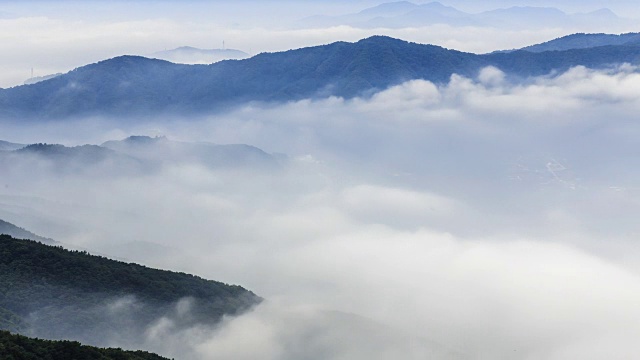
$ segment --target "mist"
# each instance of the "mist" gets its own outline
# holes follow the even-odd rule
[[[47,142],[72,146],[121,139],[131,135],[165,136],[172,141],[253,145],[278,158],[279,167],[261,167],[251,163],[226,168],[162,149],[149,159],[124,148],[97,163],[75,158],[61,168],[55,159],[32,155],[3,155],[0,185],[0,217],[71,247],[244,286],[267,300],[243,316],[226,318],[221,324],[175,327],[170,316],[159,318],[135,346],[182,359],[288,359],[311,358],[336,359],[433,358],[500,359],[633,358],[638,351],[640,287],[636,215],[640,209],[636,147],[640,76],[635,67],[624,65],[604,72],[577,67],[565,73],[513,82],[496,68],[485,68],[473,79],[455,75],[441,87],[419,79],[398,85],[367,98],[310,100],[281,104],[251,104],[232,112],[195,118],[133,119],[89,119],[77,122],[0,125],[3,140],[22,143]]]

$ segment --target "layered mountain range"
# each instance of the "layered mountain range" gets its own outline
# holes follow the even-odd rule
[[[99,145],[86,145],[70,147],[58,144],[47,144],[41,143],[24,145],[20,148],[0,151],[0,164],[7,175],[24,170],[37,173],[38,169],[59,174],[99,174],[111,176],[126,176],[134,174],[149,174],[159,170],[164,166],[174,164],[193,164],[212,169],[277,169],[284,160],[283,156],[269,154],[253,146],[242,144],[227,144],[223,145],[204,142],[183,142],[171,140],[164,137],[132,136],[122,140],[111,140]],[[10,234],[24,237],[24,233],[12,232]],[[26,237],[35,240],[43,240],[38,238]]]
[[[493,66],[503,71],[510,79],[521,80],[536,76],[557,74],[576,66],[583,66],[599,69],[626,63],[637,64],[640,60],[640,49],[630,33],[628,41],[619,41],[620,37],[602,37],[591,47],[582,46],[577,38],[584,38],[588,35],[577,35],[571,38],[560,39],[531,51],[524,50],[486,54],[476,54],[447,49],[438,46],[418,44],[383,36],[375,36],[353,43],[342,42],[276,53],[263,53],[246,60],[230,60],[208,65],[186,65],[135,56],[121,56],[82,67],[60,76],[34,84],[0,90],[0,118],[5,119],[55,119],[92,116],[149,117],[202,114],[222,111],[251,102],[285,102],[311,98],[368,96],[376,92],[411,79],[424,79],[438,84],[447,82],[453,74],[474,78],[482,68]],[[539,51],[545,46],[556,51]]]
[[[632,21],[621,18],[609,9],[603,8],[583,13],[568,13],[553,7],[527,6],[515,6],[474,13],[462,11],[454,7],[445,5],[439,2],[416,3],[408,1],[397,1],[384,3],[353,13],[341,15],[317,15],[305,18],[296,23],[299,28],[327,27],[345,25],[358,28],[395,28],[418,27],[440,24],[455,26],[493,27],[504,28],[536,28],[573,25],[610,25],[623,23]]]

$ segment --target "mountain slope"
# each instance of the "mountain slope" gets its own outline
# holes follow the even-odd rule
[[[205,142],[183,142],[170,140],[164,137],[131,136],[123,140],[110,140],[100,145],[86,145],[70,147],[58,144],[31,144],[17,150],[0,152],[0,166],[4,172],[4,180],[7,184],[15,177],[20,182],[20,176],[40,176],[45,177],[51,174],[66,175],[93,175],[115,177],[156,173],[166,165],[180,165],[195,164],[211,169],[244,169],[249,171],[262,170],[275,170],[281,167],[284,157],[269,154],[256,147],[244,144],[216,144]],[[40,241],[44,238],[35,238],[25,233],[8,232],[10,235]],[[4,228],[0,222],[0,232]]]
[[[13,143],[1,140],[0,141],[0,151],[10,151],[19,149],[25,146],[27,145],[21,144]]]
[[[84,346],[77,342],[67,341],[53,341],[30,338],[5,331],[0,331],[0,358],[7,360],[30,359],[65,360],[73,359],[98,360],[167,360],[169,359],[158,355],[141,351],[126,351],[119,349],[108,348],[108,349]]]
[[[98,346],[107,346],[114,344],[125,347],[141,343],[147,328],[162,317],[172,321],[177,329],[181,327],[216,323],[223,315],[241,313],[260,301],[259,297],[241,287],[203,279],[192,275],[148,268],[137,264],[120,262],[82,252],[72,251],[27,240],[18,240],[6,235],[0,235],[0,295],[0,329],[15,331],[28,335],[52,339],[71,339]]]
[[[78,116],[105,115],[124,117],[170,115],[190,115],[221,111],[252,101],[281,102],[336,96],[347,98],[365,96],[411,79],[423,79],[438,83],[447,82],[453,73],[474,78],[480,69],[490,65],[501,69],[514,78],[544,75],[581,65],[597,68],[626,62],[637,63],[640,58],[640,46],[624,45],[539,53],[525,51],[480,55],[445,49],[437,46],[417,44],[382,36],[375,36],[355,43],[340,42],[278,53],[264,53],[245,60],[231,60],[208,65],[182,65],[138,57],[124,56],[79,68],[65,75],[33,85],[0,90],[0,118],[48,118],[53,119]]]
[[[29,145],[17,150],[0,153],[0,165],[6,172],[7,180],[14,171],[22,173],[28,173],[37,174],[41,171],[58,174],[91,174],[105,176],[117,176],[147,173],[157,169],[156,163],[146,162],[110,149],[94,145],[87,145],[68,147],[57,144],[45,144],[39,143]]]
[[[525,47],[519,50],[534,52],[557,51],[590,48],[602,46],[629,45],[636,45],[640,44],[640,33],[629,33],[617,35],[615,34],[593,34],[577,33],[558,38],[550,41]]]
[[[640,46],[628,45],[622,45],[620,46],[603,46],[581,49],[572,49],[564,51],[551,51],[535,53],[522,50],[509,53],[495,53],[484,55],[484,58],[508,74],[517,74],[521,76],[529,76],[544,75],[554,73],[560,73],[579,65],[595,69],[604,68],[625,63],[640,64]]]
[[[94,109],[109,108],[113,114],[126,114],[134,108],[151,107],[167,102],[167,95],[162,90],[179,81],[176,77],[188,66],[176,64],[165,61],[132,56],[124,56],[81,67],[61,76],[34,84],[15,87],[0,92],[0,117],[17,116],[29,113],[28,109],[34,109],[37,114],[46,114],[50,117],[67,116],[70,112],[83,113],[95,113]]]
[[[161,51],[153,53],[150,57],[169,61],[174,63],[189,64],[208,64],[224,60],[235,59],[241,59],[248,58],[249,54],[239,50],[231,49],[201,49],[188,46],[184,46],[174,49]]]
[[[446,6],[438,2],[431,2],[419,4],[407,1],[397,1],[380,4],[354,13],[334,16],[326,15],[316,15],[299,20],[293,25],[298,28],[317,28],[341,26],[349,26],[357,28],[396,28],[423,27],[438,24],[446,24],[452,26],[471,26],[501,28],[513,30],[514,28],[527,29],[539,29],[547,27],[587,26],[596,26],[619,25],[623,23],[633,24],[632,20],[620,18],[610,10],[605,8],[587,13],[578,13],[572,14],[566,13],[556,8],[535,6],[516,6],[491,10],[478,13],[467,13],[450,6]]]
[[[210,65],[178,65],[163,61],[127,56],[107,60],[80,68],[60,77],[32,85],[0,90],[0,117],[33,116],[51,118],[81,115],[109,114],[119,116],[139,116],[144,114],[189,113],[221,110],[231,106],[250,101],[287,101],[319,96],[339,96],[352,97],[363,93],[382,89],[405,80],[424,77],[437,82],[446,81],[454,70],[467,74],[474,66],[476,55],[447,50],[436,46],[414,44],[385,37],[373,37],[354,44],[340,43],[270,54],[266,53],[242,61],[225,61]]]
[[[32,240],[51,244],[56,242],[53,239],[42,237],[15,225],[0,219],[0,234],[5,234],[11,236],[15,238]]]
[[[204,142],[191,143],[170,140],[165,137],[131,136],[122,140],[111,140],[103,143],[101,147],[113,150],[145,161],[182,164],[195,163],[211,168],[237,168],[245,166],[252,169],[261,168],[273,168],[279,165],[274,157],[260,149],[249,145],[241,144],[231,144],[221,145]]]

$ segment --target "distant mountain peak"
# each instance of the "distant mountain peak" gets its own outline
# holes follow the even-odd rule
[[[610,9],[608,8],[602,8],[586,13],[589,15],[595,15],[610,16],[617,17],[617,14]]]
[[[61,73],[54,73],[56,74],[52,74],[41,76],[32,77],[28,79],[26,79],[23,83],[24,85],[28,85],[33,84],[51,79],[52,79],[61,75],[63,74]]]
[[[160,51],[150,54],[151,57],[166,60],[174,63],[189,64],[209,64],[225,60],[235,60],[244,59],[250,57],[250,54],[240,50],[227,48],[219,49],[203,49],[191,46],[183,46],[173,49]]]
[[[60,150],[66,148],[64,145],[58,144],[38,143],[34,143],[36,144],[30,144],[18,150],[18,151],[23,152],[44,152],[55,151]]]
[[[366,8],[357,12],[334,16],[328,15],[315,15],[298,21],[295,26],[299,28],[324,28],[344,25],[359,28],[373,29],[380,28],[391,28],[396,29],[421,27],[439,24],[446,24],[452,26],[465,26],[501,28],[510,29],[537,29],[553,27],[567,28],[582,27],[588,24],[593,25],[608,26],[624,24],[634,25],[633,20],[620,18],[609,9],[601,9],[587,13],[569,14],[555,7],[547,6],[514,6],[488,10],[477,13],[470,13],[462,11],[454,7],[445,5],[437,1],[418,3],[407,1],[384,2],[375,6]]]
[[[4,220],[0,219],[0,234],[5,234],[13,237],[19,239],[24,239],[42,242],[42,243],[51,244],[58,243],[52,239],[40,236],[33,233],[21,227],[15,225]]]
[[[166,144],[171,143],[171,141],[165,136],[154,136],[154,137],[143,135],[133,135],[128,137],[121,140],[110,140],[103,143],[99,146],[109,149],[118,149],[123,146],[127,147],[131,147],[135,148]]]
[[[521,49],[526,51],[538,53],[548,51],[563,51],[575,49],[583,49],[604,46],[615,46],[634,45],[640,43],[640,33],[609,34],[601,33],[575,33],[567,35],[542,43],[528,46]]]
[[[167,137],[165,136],[154,136],[154,137],[142,135],[132,135],[122,140],[123,142],[136,143],[151,143],[163,141],[168,141]]]
[[[368,43],[399,43],[397,44],[403,43],[407,43],[407,41],[401,39],[395,38],[385,35],[372,35],[372,36],[365,38],[362,39],[356,42],[357,44]]]
[[[448,6],[436,1],[431,2],[425,3],[420,5],[420,7],[426,8],[430,8],[449,9],[455,9],[454,7]]]
[[[172,50],[202,50],[191,46],[181,46],[174,49]],[[167,51],[173,51],[171,50],[164,50]]]
[[[22,144],[14,143],[6,141],[0,140],[0,151],[11,151],[16,150],[22,148],[26,146],[26,144]]]
[[[412,10],[418,7],[420,5],[407,1],[398,1],[392,2],[383,3],[379,5],[369,8],[362,10],[357,14],[364,15],[389,15],[401,13]]]

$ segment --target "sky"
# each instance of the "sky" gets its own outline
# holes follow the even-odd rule
[[[625,65],[602,72],[578,66],[558,76],[529,79],[528,83],[510,83],[499,69],[487,68],[471,78],[455,75],[442,86],[421,80],[408,81],[367,98],[302,100],[283,104],[252,104],[211,116],[159,118],[153,120],[100,118],[38,123],[0,123],[0,139],[22,143],[99,144],[133,135],[162,135],[173,141],[249,144],[287,159],[278,170],[242,168],[231,171],[184,159],[164,162],[157,171],[141,174],[116,161],[97,164],[74,163],[64,167],[38,157],[15,158],[0,168],[0,218],[71,246],[159,268],[185,272],[246,287],[268,300],[244,316],[226,318],[221,324],[179,329],[170,317],[162,317],[146,331],[142,348],[180,359],[300,359],[312,353],[326,359],[522,359],[633,359],[640,350],[640,250],[638,246],[640,197],[637,150],[640,77],[637,66]],[[51,74],[124,53],[143,54],[183,45],[217,47],[224,43],[248,52],[275,51],[342,40],[353,41],[377,33],[469,51],[482,52],[540,42],[581,29],[570,28],[516,29],[474,28],[437,25],[420,28],[363,29],[346,26],[312,29],[288,25],[313,14],[344,14],[370,6],[372,2],[291,1],[287,2],[128,2],[1,2],[2,86],[13,86],[31,75]],[[572,1],[554,5],[566,11],[591,11],[604,6],[631,17],[630,2]],[[489,1],[481,6],[544,5],[550,3]],[[449,3],[467,11],[482,11],[478,2],[458,1]],[[626,25],[609,32],[634,31]],[[159,151],[155,160],[170,158]]]

